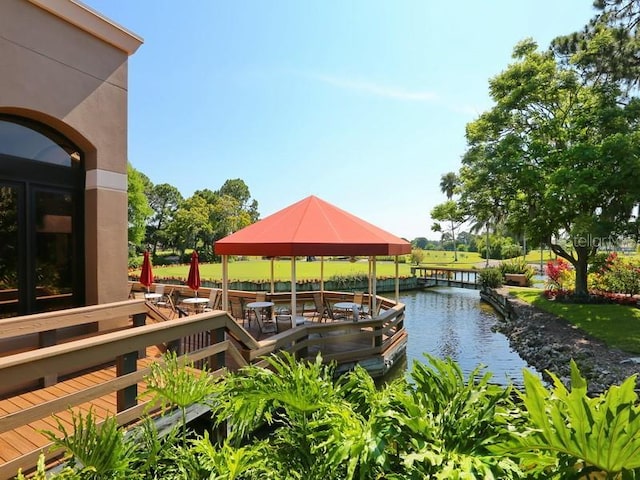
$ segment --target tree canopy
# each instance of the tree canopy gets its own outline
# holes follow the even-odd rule
[[[242,179],[229,179],[217,190],[205,189],[196,191],[191,197],[184,199],[176,187],[166,184],[153,185],[149,178],[129,165],[128,175],[129,189],[129,241],[139,247],[144,244],[152,246],[154,254],[159,244],[164,248],[171,248],[181,253],[190,248],[198,249],[202,260],[210,258],[213,254],[213,242],[258,220],[259,216],[257,200],[252,199],[248,186]]]
[[[545,242],[557,254],[572,263],[576,269],[576,293],[585,295],[587,262],[604,238],[638,232],[633,213],[640,197],[640,183],[636,181],[640,166],[639,101],[633,97],[625,104],[618,102],[621,92],[619,85],[595,83],[580,75],[580,71],[558,62],[552,51],[541,52],[533,40],[525,40],[514,47],[514,62],[490,81],[490,94],[496,105],[466,127],[468,147],[460,173],[462,202],[478,218],[485,218],[490,210],[504,212],[508,226],[536,242]],[[566,236],[569,240],[569,249],[559,241]]]
[[[151,215],[152,211],[145,193],[145,187],[150,183],[149,179],[145,175],[138,171],[128,162],[127,167],[128,191],[127,189],[128,201],[128,241],[133,244],[138,245],[142,242],[145,236],[145,227],[147,218]]]

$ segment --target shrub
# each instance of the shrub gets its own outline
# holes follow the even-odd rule
[[[497,288],[502,286],[503,282],[503,275],[500,269],[496,267],[490,267],[492,268],[487,268],[479,272],[479,280],[482,287],[487,288]]]
[[[548,261],[545,268],[545,272],[547,276],[547,290],[572,290],[575,286],[575,273],[568,262],[560,258]]]
[[[411,263],[417,265],[418,265],[423,261],[424,255],[424,251],[422,250],[417,249],[413,249],[411,255]]]
[[[519,245],[513,244],[507,244],[502,246],[501,250],[501,254],[502,258],[510,258],[517,257],[522,255],[522,249]]]
[[[620,257],[615,253],[610,253],[604,264],[596,275],[599,280],[597,283],[604,291],[612,293],[622,293],[631,296],[640,293],[640,265],[636,262],[626,260]]]

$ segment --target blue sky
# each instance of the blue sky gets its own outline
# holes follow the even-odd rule
[[[545,49],[553,37],[580,29],[594,15],[590,0],[462,0],[457,2],[393,0],[255,1],[180,0],[84,0],[87,5],[142,37],[145,42],[129,61],[129,161],[155,184],[171,183],[187,198],[198,189],[218,189],[227,179],[240,178],[247,183],[263,217],[313,194],[398,236],[439,238],[431,229],[430,209],[446,199],[439,188],[441,174],[458,170],[465,149],[464,126],[492,105],[488,96],[488,79],[506,69],[515,43],[531,36]]]

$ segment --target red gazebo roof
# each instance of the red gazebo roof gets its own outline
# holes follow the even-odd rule
[[[290,256],[331,256],[340,255],[357,256],[398,255],[411,253],[411,244],[405,240],[395,236],[315,196],[310,196],[216,242],[214,248],[216,254],[225,255]]]

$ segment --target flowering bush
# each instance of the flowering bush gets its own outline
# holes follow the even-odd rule
[[[546,265],[545,272],[547,276],[546,289],[548,291],[554,291],[573,290],[575,286],[575,272],[566,260],[560,258],[548,261]]]
[[[610,294],[625,294],[631,297],[636,294],[640,293],[640,264],[636,261],[625,260],[613,251],[607,258],[603,266],[593,276],[592,287]]]

